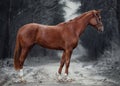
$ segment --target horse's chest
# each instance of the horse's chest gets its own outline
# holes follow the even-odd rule
[[[75,41],[74,39],[72,43],[73,47],[74,49],[76,47],[78,43],[78,39],[75,39]]]
[[[67,45],[69,46],[67,47],[75,48],[76,47],[78,43],[78,39],[74,38],[70,40],[69,40]]]

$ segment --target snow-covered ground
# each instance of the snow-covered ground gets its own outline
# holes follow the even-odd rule
[[[72,61],[70,65],[69,72],[70,72],[69,77],[71,77],[73,81],[69,82],[58,82],[57,76],[56,73],[59,67],[59,63],[57,60],[56,62],[52,61],[48,63],[44,64],[37,63],[39,64],[31,66],[28,64],[27,63],[29,60],[25,63],[24,70],[24,78],[27,82],[26,83],[22,83],[17,80],[19,80],[17,74],[17,73],[14,69],[12,65],[8,66],[5,66],[0,69],[0,86],[56,86],[56,85],[60,86],[67,85],[71,86],[75,85],[80,86],[78,85],[85,86],[113,86],[117,86],[117,82],[116,82],[113,80],[111,80],[106,77],[99,75],[99,71],[93,66],[94,62],[86,62]],[[35,63],[34,59],[33,61],[32,59],[33,63]],[[63,71],[64,73],[64,68]]]

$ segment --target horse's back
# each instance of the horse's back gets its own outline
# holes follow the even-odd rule
[[[62,49],[62,48],[64,41],[62,37],[63,32],[62,34],[62,28],[57,26],[42,25],[40,25],[38,31],[38,35],[37,33],[36,38],[37,44],[38,44],[44,47],[54,49]]]
[[[64,39],[63,41],[62,37],[61,33],[62,35],[62,28],[61,28],[57,26],[53,26],[45,25],[34,23],[29,23],[31,24],[27,24],[23,26],[19,29],[17,36],[18,35],[17,39],[18,38],[19,38],[22,44],[26,46],[26,45],[29,46],[34,44],[38,44],[44,47],[49,48],[53,48],[57,49],[63,47],[60,45],[63,45],[64,41],[63,43]]]

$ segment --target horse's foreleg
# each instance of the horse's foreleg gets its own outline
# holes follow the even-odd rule
[[[65,52],[64,50],[60,63],[60,68],[59,66],[57,77],[58,75],[58,80],[62,80],[62,76],[61,75],[62,69],[64,65],[65,61]]]
[[[65,74],[68,75],[68,71],[70,63],[71,56],[72,52],[72,50],[66,50],[65,53],[65,62],[66,66],[65,70]]]
[[[63,66],[64,66],[65,60],[65,51],[64,51],[60,62],[60,66],[58,72],[60,74],[61,74]]]
[[[64,62],[66,64],[65,71],[65,77],[62,77],[58,80],[67,81],[65,80],[69,81],[73,80],[68,76],[68,71],[70,63],[71,53],[72,55],[72,50],[68,50],[70,49],[64,51],[61,61],[61,63],[58,73],[59,71],[59,75],[60,74],[62,70],[63,65],[64,67]],[[59,76],[59,77],[60,77],[61,76]]]

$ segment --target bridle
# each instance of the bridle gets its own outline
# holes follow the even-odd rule
[[[97,18],[95,18],[97,22],[97,25],[101,24],[101,21],[99,20],[97,15],[95,14],[93,15]]]
[[[100,19],[102,18],[99,19],[99,15],[98,17],[94,12],[94,16],[97,18],[95,18],[97,22],[96,26],[99,27],[101,27],[102,26],[101,21]]]
[[[93,17],[96,21],[95,25],[94,23],[93,26],[97,28],[98,31],[103,31],[104,29],[101,19],[101,18],[100,14],[101,10],[95,11],[97,10],[93,10]]]

